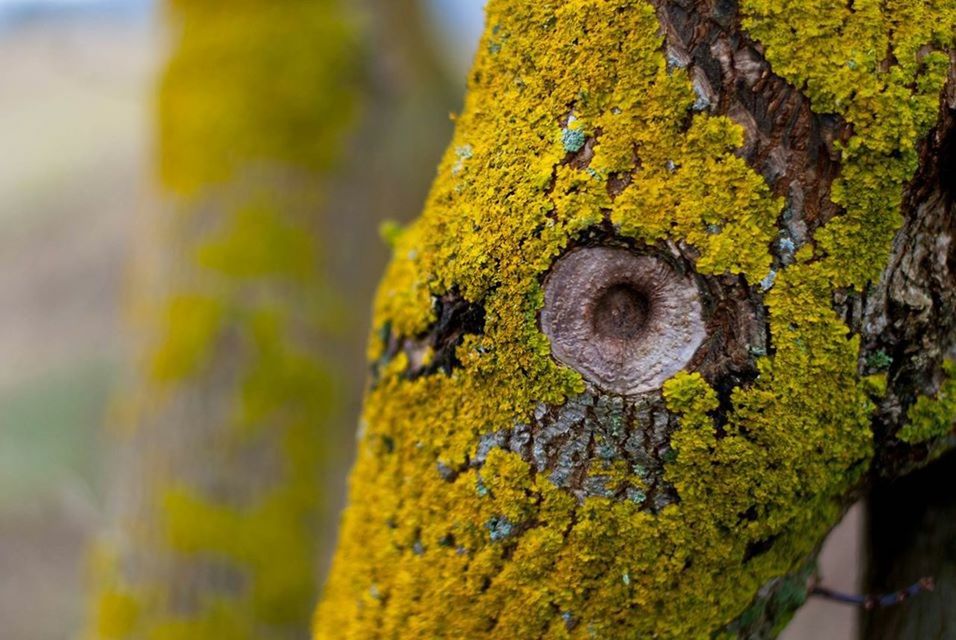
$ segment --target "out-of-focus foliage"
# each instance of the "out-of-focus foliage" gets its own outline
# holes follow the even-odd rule
[[[80,0],[64,3],[35,0],[0,1],[0,202],[0,305],[5,309],[0,326],[0,632],[5,640],[54,640],[74,634],[83,615],[83,549],[100,524],[103,493],[110,493],[110,528],[94,561],[103,580],[142,578],[166,561],[173,540],[217,574],[198,589],[223,588],[225,565],[248,548],[294,548],[255,540],[270,531],[239,529],[237,499],[207,518],[227,529],[162,526],[156,514],[191,514],[196,503],[150,479],[179,477],[186,486],[208,479],[219,487],[232,475],[251,486],[273,471],[253,466],[244,451],[276,451],[265,435],[281,432],[290,415],[324,414],[320,456],[305,472],[320,486],[303,498],[334,514],[352,452],[360,392],[369,301],[388,251],[376,232],[385,217],[403,222],[419,209],[461,93],[445,77],[448,50],[432,50],[433,32],[419,0],[341,1],[346,17],[327,2],[154,3],[150,0]],[[306,559],[295,568],[312,590],[331,547],[331,518],[319,521],[301,546],[318,559],[319,572]],[[117,598],[94,598],[94,608],[116,606],[119,627],[129,613],[144,620],[153,602],[115,582]],[[118,451],[119,465],[105,464],[97,428],[108,412],[108,397],[117,405],[118,429],[103,434]],[[123,324],[136,326],[134,377],[118,376],[124,345]],[[230,424],[245,432],[249,446],[224,447],[213,429]],[[134,322],[114,322],[123,278],[129,280],[127,307]],[[195,551],[199,534],[224,547],[221,555]],[[162,424],[174,423],[179,444],[163,441]],[[155,182],[162,206],[154,212],[155,194],[142,188],[143,178]],[[309,404],[289,402],[308,388],[318,388]],[[181,619],[192,610],[181,597],[174,602]],[[180,471],[195,464],[207,478]],[[125,264],[131,254],[136,264],[132,279]],[[136,555],[149,543],[161,552]],[[296,449],[302,461],[315,449]]]

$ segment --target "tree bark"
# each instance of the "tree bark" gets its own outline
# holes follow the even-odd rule
[[[416,2],[344,4],[326,1],[302,3],[252,2],[225,9],[173,2],[166,7],[175,38],[158,97],[158,158],[161,204],[144,225],[132,296],[138,359],[121,397],[122,415],[113,440],[118,458],[109,527],[96,552],[91,638],[185,637],[254,638],[304,637],[309,626],[318,578],[324,573],[333,532],[326,515],[336,510],[339,482],[351,451],[363,370],[359,365],[368,323],[367,301],[386,256],[376,226],[391,216],[402,220],[421,199],[450,125],[441,125],[455,99],[428,46]],[[386,16],[404,8],[403,22]]]
[[[847,508],[879,475],[896,476],[952,446],[947,357],[954,342],[951,209],[940,205],[951,111],[954,10],[944,2],[866,4],[799,1],[492,0],[466,103],[422,216],[396,238],[395,255],[377,296],[371,386],[336,559],[318,613],[317,638],[774,637],[805,598],[820,541]]]
[[[335,343],[342,340],[343,307],[327,278],[327,179],[342,155],[344,138],[353,126],[362,86],[362,45],[355,17],[335,0],[307,3],[242,2],[234,6],[172,1],[165,4],[173,45],[157,91],[156,161],[159,203],[143,226],[130,299],[137,341],[133,369],[120,400],[113,441],[117,459],[108,527],[95,551],[92,619],[87,636],[99,639],[172,638],[301,638],[308,631],[315,592],[321,502],[318,478],[329,457],[326,441],[337,432],[342,409],[335,397],[349,394],[347,382],[334,379]]]
[[[167,7],[176,43],[159,92],[158,141],[162,204],[144,226],[132,294],[140,359],[122,398],[124,409],[115,443],[118,455],[110,528],[97,549],[92,638],[135,638],[177,632],[192,637],[301,637],[309,626],[317,582],[326,570],[341,479],[353,446],[369,296],[386,256],[376,226],[388,218],[406,219],[423,196],[435,161],[451,127],[442,123],[456,99],[430,48],[417,1],[393,3],[250,3],[228,10],[174,3]],[[185,298],[216,311],[208,336],[203,333],[203,314],[191,313]],[[170,349],[191,366],[177,370]]]
[[[951,604],[956,586],[956,505],[950,496],[956,462],[951,454],[938,461],[934,460],[952,449],[956,438],[956,415],[950,407],[937,418],[943,430],[923,442],[905,442],[894,435],[900,434],[908,411],[912,414],[917,392],[935,395],[938,403],[953,402],[952,378],[926,362],[955,361],[954,325],[956,318],[956,182],[956,65],[951,64],[937,125],[923,144],[921,167],[907,189],[904,226],[896,239],[893,257],[867,315],[867,333],[871,352],[894,353],[890,373],[890,391],[880,404],[875,424],[878,448],[875,485],[868,498],[869,516],[867,535],[869,544],[868,589],[871,593],[891,593],[923,577],[933,577],[937,588],[893,607],[875,609],[865,614],[862,636],[868,640],[883,638],[956,638],[956,619]],[[930,467],[898,480],[905,474],[928,463]]]

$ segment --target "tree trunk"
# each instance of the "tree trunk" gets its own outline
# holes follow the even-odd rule
[[[173,34],[172,54],[161,77],[157,102],[160,211],[144,226],[130,303],[139,347],[132,379],[121,401],[115,437],[118,455],[110,527],[97,549],[93,623],[88,635],[95,638],[300,638],[307,633],[316,589],[320,511],[319,474],[329,456],[326,441],[335,434],[342,407],[335,399],[348,393],[347,383],[335,381],[335,342],[343,339],[344,307],[327,281],[327,178],[342,156],[344,136],[353,125],[362,82],[360,41],[356,19],[336,0],[302,3],[245,2],[227,5],[172,1],[165,3]]]
[[[899,476],[952,446],[951,353],[954,337],[952,212],[944,183],[952,125],[954,9],[945,1],[872,3],[658,0],[490,0],[485,34],[470,78],[467,102],[421,218],[397,235],[393,260],[378,293],[361,443],[333,569],[317,614],[317,638],[623,638],[774,637],[805,598],[816,552],[824,536],[874,476]]]
[[[904,225],[895,242],[894,254],[868,315],[870,353],[892,353],[890,391],[880,404],[875,423],[878,450],[875,485],[868,498],[870,516],[867,529],[869,547],[868,590],[872,594],[892,593],[924,577],[934,578],[936,589],[896,605],[864,613],[863,639],[941,639],[956,637],[956,619],[952,605],[956,583],[956,503],[951,496],[956,464],[952,454],[934,463],[935,459],[952,449],[956,438],[956,347],[953,336],[956,319],[956,134],[956,65],[951,66],[937,125],[922,147],[921,168],[907,189]],[[943,371],[926,363],[938,361],[940,352],[946,356]],[[928,463],[930,467],[899,480],[905,473]],[[931,394],[914,398],[913,388]]]
[[[326,0],[307,3],[254,2],[221,9],[174,2],[167,8],[177,38],[159,92],[159,154],[163,208],[148,220],[135,271],[134,320],[138,321],[140,360],[123,401],[111,527],[97,552],[92,638],[190,637],[243,638],[302,637],[307,634],[317,579],[324,571],[332,532],[323,517],[337,501],[335,482],[349,456],[363,370],[358,367],[367,330],[367,301],[385,258],[376,226],[389,217],[403,219],[420,200],[450,127],[436,122],[452,109],[454,95],[427,45],[416,2],[368,2],[359,7]],[[403,8],[402,27],[387,15]]]

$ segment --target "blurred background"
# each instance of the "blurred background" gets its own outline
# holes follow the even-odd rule
[[[134,338],[128,309],[142,283],[133,275],[134,249],[148,242],[152,221],[165,205],[157,177],[156,86],[172,47],[165,10],[152,0],[0,0],[0,363],[0,640],[48,640],[80,637],[89,608],[89,549],[108,518],[111,427],[117,420],[116,389],[124,386]],[[378,230],[385,219],[402,223],[416,216],[441,153],[452,131],[448,114],[460,108],[467,69],[481,30],[483,0],[420,0],[414,20],[384,18],[385,26],[363,17],[374,50],[367,52],[370,81],[352,134],[346,139],[341,172],[332,180],[325,206],[335,208],[335,230],[328,245],[328,268],[335,285],[349,292],[345,303],[349,338],[343,340],[340,361],[351,362],[350,377],[362,378],[369,300],[389,251]],[[822,570],[828,585],[853,591],[858,583],[860,508],[854,509],[828,542]],[[351,454],[351,431],[358,419],[359,389],[344,390],[338,422],[342,431],[326,477],[328,513],[338,512]],[[802,610],[785,638],[852,638],[854,611],[816,600]]]

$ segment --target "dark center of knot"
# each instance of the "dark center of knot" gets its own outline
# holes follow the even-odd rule
[[[629,283],[618,283],[604,290],[593,303],[592,312],[592,325],[596,334],[606,338],[622,340],[632,340],[640,334],[646,323],[650,310],[650,302],[646,294]]]

